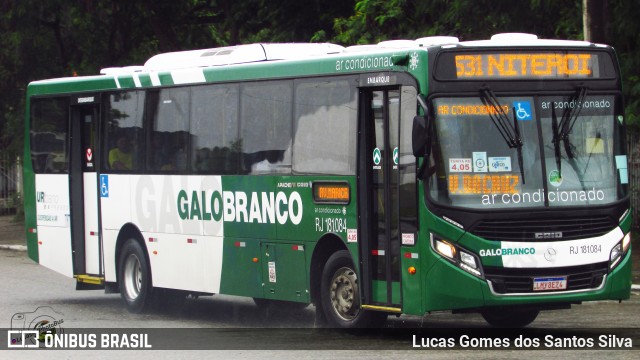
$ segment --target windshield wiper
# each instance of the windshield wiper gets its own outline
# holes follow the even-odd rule
[[[518,161],[519,166],[523,184],[526,184],[523,165],[523,158],[522,149],[523,143],[520,132],[519,124],[516,115],[516,110],[513,106],[513,120],[515,132],[515,137],[517,153]]]
[[[502,106],[493,92],[488,87],[481,90],[481,99],[484,105],[487,106],[489,116],[502,137],[509,148],[517,148],[517,153],[518,163],[522,179],[522,183],[525,184],[525,180],[522,151],[523,141],[520,132],[518,121],[515,114],[515,108],[513,108],[513,125],[509,123],[509,119],[506,111],[504,111]]]
[[[552,125],[553,137],[552,142],[554,146],[554,150],[555,158],[557,169],[561,177],[561,165],[562,161],[561,160],[560,141],[561,141],[560,137],[559,126],[555,110],[555,106],[552,106]]]
[[[576,161],[574,153],[575,146],[570,142],[569,135],[578,119],[585,99],[588,91],[586,87],[580,87],[570,100],[570,104],[574,104],[574,107],[566,106],[559,124],[555,110],[555,106],[552,106],[552,125],[554,150],[556,163],[559,174],[562,176],[561,165],[562,161],[560,147],[560,141],[562,141],[570,165],[578,177],[582,187],[585,191],[584,174],[580,170]]]
[[[584,100],[587,95],[587,87],[580,87],[571,99],[571,103],[575,104],[575,108],[567,107],[564,112],[558,128],[559,133],[554,130],[554,135],[558,134],[558,139],[563,141],[565,151],[569,159],[574,159],[574,151],[575,147],[570,143],[569,135],[579,116],[582,109]]]

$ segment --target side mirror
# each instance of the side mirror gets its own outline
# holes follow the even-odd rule
[[[429,135],[427,130],[428,126],[427,120],[426,116],[415,116],[413,120],[412,135],[412,148],[414,156],[419,157],[423,157],[425,153],[425,147],[428,141],[428,137]]]

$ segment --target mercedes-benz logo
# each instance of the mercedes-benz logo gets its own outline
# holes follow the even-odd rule
[[[550,247],[548,248],[547,248],[544,254],[544,258],[548,261],[551,262],[555,262],[555,260],[557,253],[555,249]]]

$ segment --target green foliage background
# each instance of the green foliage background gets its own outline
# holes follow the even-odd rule
[[[486,39],[499,32],[521,32],[536,33],[540,38],[582,39],[582,1],[526,0],[308,0],[174,0],[170,2],[150,0],[0,0],[0,150],[13,156],[21,154],[22,144],[25,88],[30,81],[65,76],[97,74],[101,68],[144,63],[152,55],[161,52],[259,42],[333,42],[345,45],[372,43],[390,39],[411,39],[435,35],[452,35],[464,40]],[[608,2],[607,42],[617,49],[623,72],[627,122],[631,127],[640,128],[640,75],[638,71],[640,67],[640,7],[635,0],[618,0]]]

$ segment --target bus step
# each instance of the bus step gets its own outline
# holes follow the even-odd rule
[[[383,306],[371,305],[362,305],[361,307],[364,309],[368,310],[379,311],[394,313],[402,313],[402,309],[400,308]]]
[[[100,285],[104,284],[104,277],[99,277],[88,275],[75,275],[77,276],[73,276],[77,279],[78,282],[88,283],[89,284]]]

